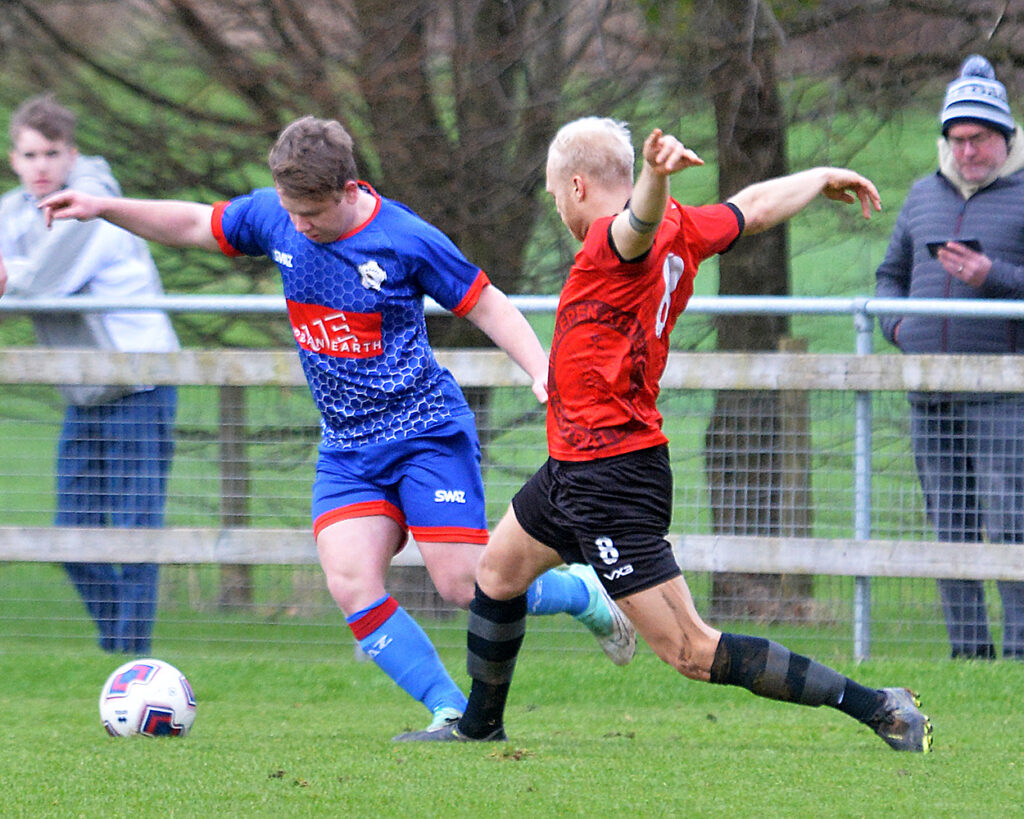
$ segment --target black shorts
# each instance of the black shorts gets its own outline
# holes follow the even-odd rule
[[[512,505],[519,523],[529,535],[558,552],[566,563],[588,563],[593,566],[611,596],[617,598],[652,587],[681,574],[666,538],[672,511],[672,480],[667,446],[660,446],[616,456],[583,462],[560,461],[550,458],[513,498]]]

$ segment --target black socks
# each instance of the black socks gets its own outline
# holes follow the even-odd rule
[[[507,601],[498,601],[490,598],[477,587],[470,607],[467,641],[467,670],[473,681],[466,711],[459,723],[459,730],[470,738],[483,738],[488,736],[503,725],[503,715],[518,653],[524,637],[527,608],[525,594]]]
[[[710,675],[711,683],[741,686],[766,698],[812,706],[829,705],[863,722],[867,722],[886,698],[880,691],[863,686],[832,669],[806,657],[793,653],[783,646],[768,639],[723,633],[717,648]]]

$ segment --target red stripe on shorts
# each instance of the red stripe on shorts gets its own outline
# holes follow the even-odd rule
[[[314,522],[314,536],[318,537],[323,530],[329,526],[340,521],[355,518],[382,515],[392,518],[405,531],[407,527],[405,517],[401,510],[394,505],[384,500],[373,500],[349,505],[324,512]]]
[[[414,539],[418,542],[449,543],[470,543],[487,545],[489,538],[489,533],[487,529],[480,529],[464,527],[409,527]]]

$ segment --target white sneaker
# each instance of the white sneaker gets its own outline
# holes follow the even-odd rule
[[[586,586],[589,594],[589,603],[586,609],[574,617],[589,629],[598,641],[602,649],[613,663],[620,666],[628,664],[634,656],[636,639],[635,629],[629,620],[608,594],[591,566],[582,564],[571,564],[565,570],[582,580]]]

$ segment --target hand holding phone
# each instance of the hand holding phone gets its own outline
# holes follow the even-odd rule
[[[926,245],[929,253],[933,258],[937,258],[937,252],[949,242],[956,242],[977,253],[983,253],[980,241],[976,239],[966,238],[954,238],[946,240],[931,242],[927,242]]]

